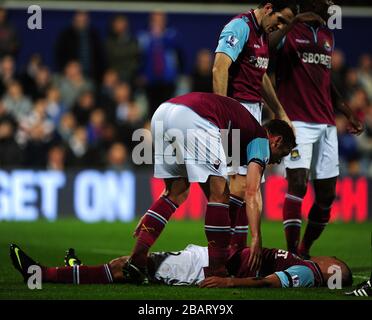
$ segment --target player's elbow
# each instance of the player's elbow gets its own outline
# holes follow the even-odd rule
[[[229,73],[228,72],[228,68],[227,66],[220,63],[215,63],[212,69],[212,71],[213,79],[217,79],[222,76],[221,75]]]
[[[213,66],[212,71],[213,78],[214,80],[218,78],[220,71],[220,70],[217,66]]]
[[[270,288],[282,288],[282,284],[279,278],[276,274],[271,274],[264,278],[263,281],[265,285],[265,287]]]

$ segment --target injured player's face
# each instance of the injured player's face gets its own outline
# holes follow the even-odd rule
[[[328,280],[331,276],[335,276],[339,271],[341,278],[343,287],[351,286],[353,281],[352,273],[348,265],[343,261],[335,257],[325,256],[321,256],[319,257],[312,257],[311,260],[317,264],[322,273],[323,278],[325,287],[327,284]]]

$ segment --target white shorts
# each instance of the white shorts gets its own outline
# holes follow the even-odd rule
[[[291,154],[284,158],[284,162],[285,168],[294,169],[304,168],[310,170],[310,175],[311,179],[316,180],[333,178],[339,176],[339,165],[338,148],[337,127],[325,124],[316,124],[297,121],[292,121],[293,124],[296,130],[296,138],[297,146],[291,153]]]
[[[208,180],[209,176],[220,176],[227,179],[227,175],[226,158],[222,143],[220,131],[218,127],[200,116],[191,109],[185,106],[168,103],[163,103],[155,112],[151,122],[152,132],[155,148],[155,156],[154,177],[163,179],[183,177],[188,178],[188,182],[195,182],[204,183]]]
[[[154,276],[156,280],[169,285],[197,285],[205,279],[203,267],[208,267],[209,262],[208,255],[208,248],[195,245],[188,245],[184,250],[177,252],[164,252],[151,254],[150,256],[157,256],[161,261],[159,265],[155,265],[156,270]],[[159,259],[155,258],[155,261]]]
[[[262,123],[262,111],[263,107],[262,103],[246,103],[240,102],[254,117],[261,125]],[[228,174],[231,175],[243,175],[243,176],[247,175],[247,165],[242,165],[244,166],[237,166],[239,167],[233,166],[229,166],[228,169]],[[262,177],[262,182],[264,182],[266,178]]]

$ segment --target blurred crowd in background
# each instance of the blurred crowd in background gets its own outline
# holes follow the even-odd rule
[[[143,128],[150,129],[150,119],[159,104],[176,95],[192,91],[212,92],[212,69],[214,53],[207,49],[201,49],[196,56],[194,71],[188,74],[184,71],[183,54],[180,48],[181,35],[167,23],[167,17],[165,13],[156,12],[149,15],[148,30],[132,35],[128,19],[123,15],[113,15],[109,28],[110,32],[106,39],[102,39],[90,22],[89,12],[75,12],[72,22],[67,21],[65,30],[58,34],[52,48],[55,61],[56,71],[44,64],[43,59],[37,52],[31,56],[27,65],[19,67],[16,63],[17,53],[22,45],[17,35],[17,31],[8,20],[6,10],[0,8],[0,168],[27,167],[61,170],[68,168],[89,167],[122,170],[136,167],[131,163],[131,152],[137,143],[132,141],[132,135],[135,130]],[[348,122],[342,115],[336,115],[339,132],[339,146],[342,174],[372,176],[372,58],[370,54],[361,55],[359,65],[350,69],[342,51],[336,50],[333,59],[333,81],[351,107],[365,123],[365,132],[358,137],[348,134]]]

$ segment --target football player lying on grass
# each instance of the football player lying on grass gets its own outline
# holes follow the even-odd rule
[[[342,286],[348,286],[352,285],[352,274],[346,263],[334,257],[314,257],[310,260],[304,260],[295,255],[283,250],[262,248],[263,259],[259,274],[256,274],[249,269],[248,264],[250,253],[249,247],[238,250],[232,253],[226,266],[231,276],[226,278],[216,277],[205,278],[203,269],[208,266],[208,248],[189,244],[184,250],[177,252],[165,252],[153,253],[148,256],[148,268],[151,282],[172,285],[197,285],[203,288],[226,287],[250,287],[254,288],[267,287],[271,288],[312,287],[317,287],[325,285],[332,274],[327,273],[331,266],[342,271]],[[27,269],[32,265],[39,265],[42,271],[42,283],[51,283],[92,284],[129,283],[130,276],[123,273],[123,268],[129,257],[125,256],[113,260],[109,263],[97,266],[84,266],[76,256],[74,250],[70,249],[65,257],[65,267],[47,267],[36,262],[17,246],[13,244],[10,247],[10,254],[13,265],[22,275],[26,283],[30,275]]]

